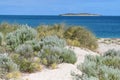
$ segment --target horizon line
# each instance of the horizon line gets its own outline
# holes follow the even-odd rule
[[[54,15],[50,14],[32,14],[34,15],[30,14],[0,14],[0,16],[61,16],[61,14],[52,14]],[[120,15],[102,15],[102,14],[99,16],[120,16]],[[73,12],[73,14],[74,14],[74,13]],[[78,14],[79,14],[79,13],[78,12]]]

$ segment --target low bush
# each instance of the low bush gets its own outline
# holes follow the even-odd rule
[[[0,47],[0,53],[5,53],[6,51],[5,47],[1,46]]]
[[[28,60],[24,58],[18,58],[17,60],[21,61],[18,63],[17,63],[20,67],[20,71],[25,72],[31,72],[31,68],[30,67],[32,63],[31,60]]]
[[[65,31],[64,36],[65,38],[70,40],[73,41],[71,40],[75,41],[74,40],[78,42],[79,42],[80,46],[81,47],[84,47],[92,50],[96,49],[98,45],[97,44],[97,40],[95,36],[88,30],[82,27],[71,27],[69,28]],[[75,44],[77,45],[72,45],[75,46],[79,46],[79,45]],[[68,41],[68,43],[69,43],[69,42]]]
[[[43,61],[42,63],[47,65],[48,66],[49,66],[54,63],[59,63],[63,61],[60,59],[60,55],[62,52],[61,48],[57,47],[48,46],[44,46],[40,52],[39,53],[39,57],[44,60]]]
[[[85,60],[83,64],[78,66],[78,70],[79,69],[81,70],[83,74],[82,75],[78,77],[79,76],[76,76],[76,80],[82,80],[80,79],[85,80],[93,80],[91,79],[96,80],[120,80],[120,74],[119,76],[120,72],[120,65],[119,67],[120,61],[120,54],[119,56],[120,52],[118,51],[110,50],[107,52],[102,56],[89,56],[91,55],[86,56]]]
[[[23,56],[21,56],[17,54],[12,54],[12,58],[17,65],[18,63],[18,65],[20,69],[20,71],[25,72],[31,72],[40,71],[42,68],[39,61],[35,61],[34,58],[26,58]]]
[[[33,63],[29,66],[30,68],[29,72],[30,70],[30,72],[41,71],[42,70],[42,66],[38,63]]]
[[[9,47],[13,50],[16,48],[14,47],[18,47],[17,46],[24,43],[29,40],[33,40],[37,35],[37,31],[32,28],[30,28],[30,27],[26,25],[22,25],[21,27],[20,25],[20,28],[13,32],[7,34],[6,38],[6,42]]]
[[[19,29],[19,25],[17,24],[11,24],[4,22],[0,24],[0,32],[4,33],[3,34],[3,35],[7,35],[6,34],[16,30],[18,27]]]
[[[57,67],[57,65],[58,64],[55,63],[51,64],[51,68],[54,69],[58,68]]]
[[[40,43],[42,47],[39,53],[39,57],[42,59],[42,63],[48,66],[49,66],[55,63],[58,64],[62,62],[71,63],[73,63],[73,65],[76,61],[76,56],[74,52],[68,49],[65,49],[66,43],[64,39],[61,39],[56,36],[48,36],[44,38],[42,38]]]
[[[48,65],[47,59],[45,58],[42,59],[42,64],[44,65]],[[40,55],[40,57],[41,57],[41,56]]]
[[[41,47],[42,48],[40,43],[41,42],[35,39],[32,40],[24,42],[26,43],[24,44],[27,44],[31,45],[34,51],[40,51]]]
[[[66,41],[63,39],[61,39],[56,36],[48,36],[46,37],[41,39],[41,46],[46,46],[47,45],[52,46],[65,47],[66,45]]]
[[[56,24],[51,26],[49,25],[42,25],[38,27],[37,26],[38,36],[40,38],[48,36],[52,36],[56,35],[61,38],[65,37],[64,36],[64,26],[66,25],[62,24]]]
[[[40,58],[38,61],[38,58],[35,58],[32,46],[29,44],[24,44],[20,45],[17,47],[15,51],[16,51],[16,54],[12,54],[11,56],[14,61],[15,62],[19,65],[20,69],[20,71],[25,72],[31,72],[40,71],[42,68],[40,64]]]
[[[17,80],[21,77],[21,73],[18,71],[13,71],[15,72],[11,72],[6,74],[6,78],[9,80],[10,79]]]
[[[65,40],[67,41],[67,45],[72,46],[80,46],[80,42],[78,40],[74,40],[69,39]]]
[[[0,31],[0,47],[2,45],[3,39],[3,35]]]
[[[10,57],[6,54],[0,54],[0,78],[5,78],[5,75],[10,72],[17,71],[20,69],[18,67],[17,64],[14,63]]]
[[[70,63],[74,64],[77,60],[77,58],[75,54],[72,50],[67,49],[63,49],[61,56],[61,57],[63,60],[63,62]]]
[[[25,60],[21,60],[20,59],[21,63],[19,63],[20,67],[20,70],[24,72],[33,72],[41,70],[41,67],[39,63],[35,63],[31,60],[23,59]]]
[[[111,50],[109,50],[102,55],[105,56],[114,56],[112,57],[116,56],[120,56],[120,51],[116,51],[113,49]]]
[[[27,44],[21,44],[23,45],[18,45],[20,46],[16,47],[15,51],[18,55],[19,53],[21,57],[22,56],[26,58],[30,58],[34,56],[33,49],[31,45]]]
[[[52,65],[54,63],[58,64],[62,62],[70,63],[74,64],[75,63],[77,58],[76,57],[75,53],[72,51],[68,49],[63,48],[55,46],[44,46],[43,49],[39,52],[39,56],[42,60],[43,58],[43,64],[46,64],[48,66]]]

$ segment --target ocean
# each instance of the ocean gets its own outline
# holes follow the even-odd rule
[[[64,24],[72,26],[72,25],[75,26],[82,26],[87,28],[93,32],[96,36],[96,37],[101,38],[120,38],[120,16],[38,16],[28,15],[30,16],[22,15],[0,15],[0,23],[7,22],[11,24],[27,24],[32,27],[35,27],[42,24],[49,24],[47,25],[57,24],[64,23]]]

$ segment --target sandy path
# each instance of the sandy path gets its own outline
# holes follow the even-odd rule
[[[45,69],[40,72],[30,74],[29,76],[25,76],[24,78],[31,80],[72,80],[72,76],[70,75],[71,71],[76,71],[76,66],[75,66],[71,64],[68,64],[65,63],[58,65],[58,69],[52,69],[54,70],[46,69]]]

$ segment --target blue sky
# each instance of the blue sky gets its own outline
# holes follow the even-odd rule
[[[0,0],[0,14],[3,15],[56,15],[66,13],[93,13],[105,15],[120,15],[120,0]]]

